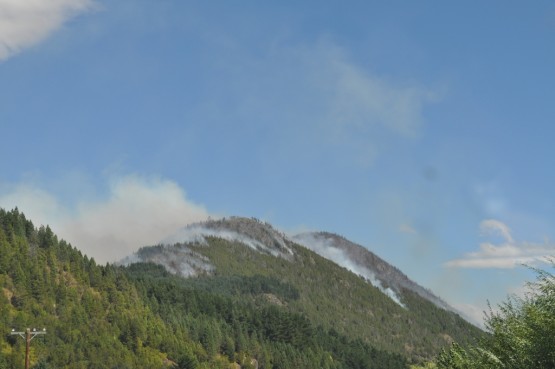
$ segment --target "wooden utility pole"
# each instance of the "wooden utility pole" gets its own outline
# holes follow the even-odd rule
[[[42,331],[39,331],[35,328],[32,329],[28,328],[23,332],[18,332],[13,329],[12,330],[10,334],[13,335],[17,335],[24,339],[26,343],[25,358],[25,369],[29,369],[29,359],[30,343],[32,339],[38,335],[42,335],[46,334],[46,328],[43,328]]]

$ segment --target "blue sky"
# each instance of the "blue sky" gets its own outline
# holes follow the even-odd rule
[[[364,245],[469,314],[480,314],[488,299],[495,304],[512,292],[521,293],[523,282],[534,277],[520,263],[542,266],[542,257],[555,254],[554,176],[552,172],[555,111],[555,5],[549,1],[434,2],[390,1],[236,3],[165,0],[57,0],[52,2],[0,0],[0,207],[17,206],[37,224],[50,224],[56,232],[101,262],[115,260],[146,244],[155,243],[185,224],[211,216],[240,215],[265,219],[284,231],[328,230]]]

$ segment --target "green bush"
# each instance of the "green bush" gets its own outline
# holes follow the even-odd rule
[[[535,269],[537,276],[536,282],[529,283],[531,292],[523,298],[513,296],[499,306],[498,311],[490,310],[486,317],[486,328],[490,334],[481,341],[479,345],[465,349],[455,344],[448,350],[443,351],[438,357],[437,366],[441,369],[479,369],[484,368],[525,369],[529,368],[540,369],[555,368],[555,276],[547,271]]]

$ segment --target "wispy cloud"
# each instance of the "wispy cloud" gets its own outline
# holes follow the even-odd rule
[[[481,221],[480,228],[483,234],[490,235],[499,235],[504,239],[499,243],[485,242],[480,244],[478,251],[467,253],[464,257],[448,261],[444,264],[446,267],[463,268],[513,268],[520,265],[525,264],[533,265],[541,262],[546,262],[549,257],[555,255],[555,245],[548,242],[542,244],[538,244],[527,242],[520,242],[513,239],[510,229],[507,225],[500,221],[493,219]]]
[[[488,219],[480,222],[480,229],[483,234],[486,235],[496,234],[502,236],[506,242],[511,244],[514,243],[511,233],[511,231],[508,226],[500,221],[493,219]]]
[[[16,206],[36,224],[49,224],[58,235],[68,241],[88,255],[101,262],[116,261],[132,253],[142,246],[155,244],[185,225],[204,220],[208,217],[208,213],[204,207],[187,199],[185,192],[175,182],[165,179],[134,176],[126,176],[113,179],[110,184],[108,196],[99,200],[82,202],[67,206],[63,205],[59,197],[35,186],[26,184],[15,185],[0,195],[0,206],[9,210]]]
[[[317,77],[321,81],[326,81],[330,92],[328,109],[330,117],[334,123],[343,127],[359,130],[366,125],[380,125],[395,133],[407,136],[413,136],[418,133],[422,120],[422,111],[424,106],[438,98],[438,94],[425,87],[406,84],[396,84],[377,74],[365,69],[349,60],[344,50],[330,43],[322,43],[317,50],[318,61],[312,61],[317,67],[316,71],[322,73]]]
[[[226,71],[224,78],[234,78],[225,85],[234,92],[241,91],[242,98],[232,108],[245,122],[256,122],[259,130],[261,125],[272,131],[272,137],[297,158],[308,154],[316,156],[332,151],[349,158],[349,162],[367,166],[372,164],[389,137],[412,138],[418,136],[424,121],[423,114],[427,106],[441,99],[442,92],[421,83],[391,78],[357,62],[348,49],[342,47],[332,40],[322,38],[316,42],[291,45],[285,42],[274,43],[265,53],[253,55],[243,50],[232,50],[239,61],[225,65]]]
[[[26,48],[30,47],[45,39],[51,34],[58,29],[69,19],[79,14],[94,8],[95,4],[93,0],[0,0],[0,61],[4,60]]]
[[[399,232],[407,234],[417,235],[418,233],[416,229],[411,225],[407,223],[403,223],[399,225],[398,230]]]
[[[305,84],[306,95],[310,97],[310,101],[317,104],[312,111],[314,126],[311,134],[315,137],[321,136],[323,143],[339,148],[344,152],[350,152],[355,161],[366,166],[370,165],[379,154],[380,148],[389,136],[411,138],[419,135],[423,121],[423,111],[426,106],[440,99],[440,93],[422,85],[403,82],[395,82],[351,60],[347,51],[330,41],[321,41],[315,45],[306,47],[298,51],[300,74],[298,80]]]

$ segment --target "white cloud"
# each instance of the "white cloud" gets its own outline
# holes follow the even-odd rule
[[[317,43],[296,45],[273,44],[265,56],[251,57],[249,53],[241,53],[238,57],[239,62],[226,65],[226,75],[235,77],[227,86],[233,94],[238,90],[242,91],[242,100],[230,107],[240,115],[242,121],[265,125],[271,129],[274,138],[280,142],[279,149],[284,148],[295,157],[330,155],[338,160],[344,160],[365,167],[370,166],[391,138],[412,138],[419,135],[424,120],[423,112],[428,105],[439,100],[441,93],[420,83],[396,80],[372,70],[366,65],[358,63],[346,49],[329,40],[321,40]]]
[[[41,189],[25,184],[13,187],[0,196],[0,206],[9,210],[16,206],[30,219],[36,224],[49,224],[58,236],[68,241],[88,255],[103,263],[116,261],[132,253],[142,246],[155,244],[185,225],[206,219],[209,215],[205,208],[188,200],[184,191],[173,181],[156,178],[145,178],[137,176],[126,176],[115,179],[111,182],[109,196],[103,200],[82,202],[71,207],[63,206],[57,197]]]
[[[439,99],[439,93],[419,85],[394,82],[357,64],[349,59],[347,52],[330,41],[322,41],[315,46],[307,47],[300,52],[300,64],[308,86],[313,89],[311,95],[318,98],[318,110],[323,116],[318,120],[329,125],[330,131],[336,139],[346,138],[349,143],[358,140],[366,147],[373,139],[377,132],[374,128],[379,127],[385,128],[388,132],[407,137],[412,137],[418,134],[423,120],[422,113],[424,106]]]
[[[480,229],[484,235],[495,234],[501,235],[508,243],[513,243],[514,241],[511,235],[511,232],[508,226],[501,222],[497,220],[493,219],[488,219],[480,222]]]
[[[412,226],[411,225],[406,223],[399,224],[398,231],[402,233],[409,234],[417,235],[418,233],[416,229]]]
[[[94,8],[95,3],[91,0],[0,0],[0,61],[4,60],[26,48],[30,47],[45,39],[51,34],[58,29],[69,19],[79,14]]]
[[[397,85],[365,70],[349,61],[342,50],[332,45],[328,45],[321,61],[321,66],[328,75],[328,80],[333,88],[329,107],[331,116],[336,124],[350,126],[355,129],[360,129],[364,126],[370,124],[382,125],[393,132],[407,136],[414,136],[418,132],[422,119],[422,110],[424,105],[436,99],[436,94],[424,88],[407,85]]]
[[[504,241],[500,244],[494,244],[490,242],[481,243],[478,251],[468,253],[463,257],[446,262],[444,265],[448,267],[463,268],[513,268],[522,264],[533,265],[542,262],[546,262],[549,257],[555,255],[555,245],[549,243],[537,244],[526,242],[518,242],[514,240],[511,234],[510,229],[507,225],[497,220],[491,219],[481,221],[480,228],[485,235],[499,235],[503,237]]]

